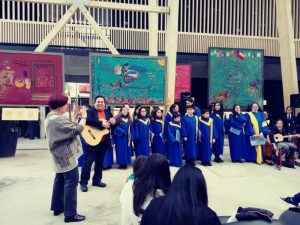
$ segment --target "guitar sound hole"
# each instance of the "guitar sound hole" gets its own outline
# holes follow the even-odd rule
[[[96,139],[92,132],[90,131],[92,130],[88,130],[89,133],[94,140]]]

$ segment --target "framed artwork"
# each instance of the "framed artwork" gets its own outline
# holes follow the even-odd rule
[[[139,103],[145,105],[163,105],[165,100],[164,96],[165,92],[166,59],[165,57],[152,57],[130,56],[118,56],[98,54],[90,53],[90,65],[91,97],[93,100],[95,96],[100,95],[104,96],[109,104],[119,105],[125,102],[131,104],[135,104]]]
[[[231,110],[234,104],[239,104],[244,111],[250,103],[257,102],[262,108],[263,104],[263,60],[264,54],[263,50],[240,49],[218,48],[209,48],[209,101],[210,103],[218,101],[222,102],[224,109]]]
[[[6,51],[2,52],[0,50],[0,105],[48,105],[48,99],[51,94],[57,93],[62,94],[63,92],[63,83],[64,79],[63,72],[63,54],[41,54],[25,52]]]

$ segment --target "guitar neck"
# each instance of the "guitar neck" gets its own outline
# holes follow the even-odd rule
[[[300,137],[300,134],[295,134],[293,135],[289,135],[281,136],[284,138],[296,137]]]

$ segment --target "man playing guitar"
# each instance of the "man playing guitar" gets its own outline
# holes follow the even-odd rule
[[[292,140],[293,135],[288,135],[284,129],[283,126],[283,122],[280,118],[279,120],[277,120],[274,128],[270,133],[269,138],[270,136],[270,140],[273,146],[273,148],[276,152],[276,154],[280,148],[282,151],[282,155],[285,155],[285,159],[286,163],[290,163],[291,158],[294,156],[294,153],[296,149],[296,147],[293,142],[293,138]],[[283,136],[286,135],[288,136]]]
[[[88,190],[87,185],[90,178],[91,167],[94,161],[95,162],[94,169],[94,175],[92,181],[92,185],[95,186],[104,188],[107,185],[101,181],[102,177],[103,162],[106,150],[108,149],[111,144],[110,137],[109,139],[109,133],[104,136],[99,144],[95,146],[92,146],[87,143],[87,151],[85,157],[84,163],[82,168],[80,182],[80,187],[82,192],[87,192]],[[94,100],[94,106],[90,108],[87,112],[86,125],[92,126],[101,130],[106,129],[110,129],[112,125],[114,125],[116,121],[113,117],[112,113],[106,109],[106,104],[104,96],[96,96]]]

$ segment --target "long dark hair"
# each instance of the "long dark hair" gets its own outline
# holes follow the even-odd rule
[[[235,111],[235,107],[237,106],[241,107],[240,106],[239,104],[235,104],[232,109],[232,113],[235,117],[237,114]]]
[[[151,118],[154,120],[158,119],[157,118],[156,114],[158,110],[159,112],[159,110],[162,111],[159,107],[154,107],[151,113]]]
[[[224,114],[223,104],[220,102],[215,102],[213,109],[213,111],[215,114],[219,114],[222,118]],[[215,108],[217,103],[218,104],[220,105],[220,109],[218,112]]]
[[[179,108],[178,104],[175,103],[171,105],[169,110],[173,115],[174,111],[174,110],[176,107],[177,105]]]
[[[169,193],[166,195],[164,200],[161,205],[161,209],[157,219],[160,221],[164,221],[164,224],[182,224],[186,224],[188,218],[189,224],[197,225],[197,221],[199,221],[199,217],[201,217],[201,213],[199,213],[199,209],[208,206],[208,199],[206,182],[201,170],[194,166],[190,165],[185,165],[177,172],[173,180]],[[174,219],[176,222],[174,223]]]
[[[169,164],[166,158],[162,155],[158,153],[154,153],[148,158],[146,162],[143,170],[141,174],[134,180],[133,188],[133,192],[134,196],[133,199],[133,206],[135,214],[138,216],[144,212],[144,209],[142,209],[142,205],[143,205],[148,195],[150,195],[153,197],[157,197],[156,195],[157,189],[162,189],[163,193],[167,193],[169,189],[171,184],[170,171]]]
[[[146,118],[147,116],[147,109],[145,107],[141,107],[139,110],[138,115],[137,113],[137,117],[138,119],[142,118],[141,113],[142,109],[145,109],[146,111]]]
[[[140,112],[140,108],[143,106],[140,104],[138,104],[135,106],[134,113],[132,114],[137,115],[136,110],[138,110],[138,108]]]

